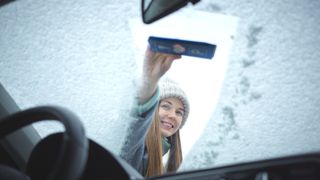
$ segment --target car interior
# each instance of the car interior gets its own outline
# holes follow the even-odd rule
[[[18,105],[4,86],[0,82],[0,180],[18,180],[22,179],[29,180],[86,180],[119,179],[145,179],[139,173],[123,160],[115,155],[110,151],[86,136],[82,122],[74,113],[66,108],[59,106],[40,106],[28,109],[20,109]],[[320,177],[320,156],[316,153],[309,153],[297,155],[245,163],[217,167],[163,175],[149,178],[150,179],[220,179],[237,180],[277,180],[290,179],[294,180],[299,179],[318,180]],[[165,1],[153,0],[146,5],[146,0],[141,0],[142,20],[145,24],[150,24],[176,11],[190,3],[195,4],[201,0],[191,0]],[[33,123],[45,120],[56,121],[63,125],[65,132],[53,133],[43,139],[31,125]],[[0,1],[0,7],[9,4],[11,0]]]

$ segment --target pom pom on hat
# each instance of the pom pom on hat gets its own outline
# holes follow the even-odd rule
[[[160,101],[167,98],[173,98],[171,97],[177,98],[182,102],[184,109],[184,113],[180,128],[181,129],[186,122],[190,109],[190,107],[188,99],[186,94],[177,83],[172,80],[168,78],[162,78],[159,83],[160,91]]]

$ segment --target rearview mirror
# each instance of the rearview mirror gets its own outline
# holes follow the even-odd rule
[[[201,0],[142,0],[142,7],[141,5],[142,13],[142,17],[143,21],[145,24],[149,24],[163,17],[172,13],[185,6],[190,2],[193,4],[195,4]]]
[[[8,4],[16,0],[0,0],[0,7]]]

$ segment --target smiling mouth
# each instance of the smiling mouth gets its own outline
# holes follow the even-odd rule
[[[163,121],[161,121],[162,124],[165,128],[170,129],[174,127],[172,123],[167,122]]]

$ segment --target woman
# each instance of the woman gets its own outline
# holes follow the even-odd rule
[[[142,174],[146,177],[160,175],[166,172],[175,172],[178,168],[182,161],[182,154],[179,131],[186,121],[189,113],[189,104],[186,95],[178,84],[168,79],[164,79],[160,81],[160,79],[170,68],[173,61],[182,58],[178,55],[172,55],[152,52],[148,47],[147,49],[144,61],[143,74],[137,97],[133,109],[132,115],[134,120],[129,129],[125,143],[121,151],[121,156]]]

